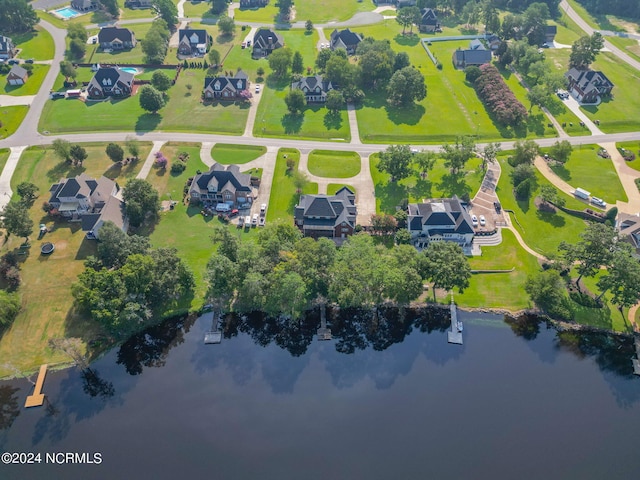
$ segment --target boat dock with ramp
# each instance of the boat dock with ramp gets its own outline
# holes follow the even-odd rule
[[[462,329],[463,330],[462,322],[459,322],[457,318],[457,307],[454,302],[452,296],[450,307],[451,325],[450,329],[447,333],[449,343],[463,345]]]

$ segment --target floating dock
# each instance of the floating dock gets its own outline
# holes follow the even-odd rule
[[[42,389],[46,375],[47,369],[47,364],[43,364],[40,368],[37,380],[32,394],[26,398],[25,406],[26,408],[39,406],[43,405],[45,396],[42,392]]]
[[[451,326],[450,331],[447,332],[448,336],[448,343],[463,345],[463,341],[462,332],[459,331],[458,327],[457,312],[457,308],[455,304],[452,299],[450,306]]]

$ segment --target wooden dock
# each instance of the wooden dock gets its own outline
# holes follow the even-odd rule
[[[40,368],[37,380],[32,395],[28,396],[25,403],[25,408],[34,407],[43,405],[45,396],[42,392],[42,389],[46,375],[47,369],[47,364],[43,364]]]
[[[213,314],[213,321],[212,330],[205,332],[204,341],[205,344],[217,344],[221,343],[222,336],[222,332],[218,329],[218,318],[215,312]]]
[[[455,304],[452,299],[450,306],[451,326],[450,331],[447,332],[448,336],[448,342],[450,343],[462,345],[463,341],[462,332],[458,331],[457,308]]]
[[[323,303],[320,308],[321,318],[321,327],[317,331],[318,340],[321,341],[331,340],[332,336],[331,329],[327,328],[326,319],[326,307]]]
[[[633,367],[634,369],[634,374],[640,376],[640,338],[635,338],[636,357],[637,358],[632,360]]]

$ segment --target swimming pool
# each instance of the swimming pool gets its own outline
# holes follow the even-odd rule
[[[81,13],[76,11],[73,9],[69,7],[65,7],[52,12],[54,13],[61,17],[65,19],[69,19],[81,15]]]
[[[134,75],[140,73],[136,68],[132,67],[120,67],[120,70],[130,73],[131,73]]]

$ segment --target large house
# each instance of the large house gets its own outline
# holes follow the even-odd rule
[[[190,186],[189,192],[190,202],[199,203],[209,206],[215,206],[219,203],[224,203],[230,206],[243,206],[251,204],[253,200],[253,193],[251,187],[251,175],[240,173],[238,165],[231,165],[225,166],[215,162],[211,167],[208,172],[202,173],[195,176]]]
[[[469,66],[479,66],[491,62],[492,56],[491,51],[487,50],[482,42],[477,39],[475,39],[470,42],[469,48],[465,50],[457,49],[453,54],[453,62],[455,67],[458,68],[463,69]]]
[[[601,71],[587,70],[579,70],[575,68],[571,68],[565,75],[568,81],[568,90],[579,102],[586,103],[598,103],[602,97],[609,96],[614,86],[612,82]]]
[[[89,98],[96,99],[102,99],[110,96],[121,97],[130,95],[132,91],[134,79],[134,74],[115,67],[100,67],[95,73],[88,85],[87,92]]]
[[[257,58],[262,57],[266,57],[276,49],[284,47],[284,41],[283,36],[270,29],[260,29],[254,34],[252,56]]]
[[[241,92],[249,89],[249,83],[247,74],[240,70],[233,76],[206,77],[204,85],[203,96],[205,100],[219,99],[228,100],[234,100],[240,97]]]
[[[474,236],[474,231],[470,215],[457,196],[452,198],[434,199],[427,200],[422,203],[408,204],[408,229],[411,235],[412,243],[418,248],[425,248],[432,241],[450,241],[458,243],[466,252],[470,252]]]
[[[295,224],[302,232],[306,236],[314,238],[325,237],[340,241],[353,233],[356,225],[357,212],[355,204],[355,194],[347,187],[343,187],[333,195],[301,195],[300,200],[294,211],[294,218]]]
[[[440,24],[437,16],[435,12],[432,8],[423,8],[422,13],[421,20],[419,26],[419,32],[432,33],[440,29]]]
[[[211,37],[205,29],[180,29],[178,33],[179,40],[178,49],[178,54],[188,56],[202,55],[206,54],[213,42]]]
[[[502,43],[502,41],[499,36],[498,36],[494,34],[489,34],[485,39],[491,51],[494,51],[498,49]]]
[[[257,8],[266,6],[269,2],[269,0],[240,0],[240,8]]]
[[[153,0],[126,0],[124,4],[125,7],[133,9],[143,9],[152,8],[153,6]]]
[[[298,81],[293,82],[291,85],[292,90],[298,89],[303,92],[307,103],[322,103],[326,102],[326,98],[329,91],[333,90],[332,82],[325,81],[321,75],[303,77]]]
[[[351,55],[355,54],[358,45],[363,39],[361,35],[354,32],[347,28],[347,29],[339,31],[336,29],[331,33],[330,40],[330,46],[331,50],[342,49],[346,50],[347,54]]]
[[[16,53],[16,48],[11,38],[6,36],[0,35],[0,59],[9,59],[14,57]]]
[[[616,230],[618,231],[620,238],[632,245],[635,251],[635,257],[640,259],[640,214],[635,214],[635,215],[623,213],[619,213],[616,222]]]
[[[71,6],[75,11],[85,12],[95,10],[98,8],[98,3],[94,0],[71,0]]]
[[[99,230],[105,222],[110,221],[126,232],[128,228],[128,223],[124,209],[124,202],[116,197],[119,189],[115,182],[103,176],[97,180],[84,173],[72,178],[63,179],[58,183],[52,185],[50,189],[51,196],[49,202],[54,211],[71,220],[81,221],[82,229],[87,232],[89,238],[99,238]]]
[[[134,48],[137,44],[134,32],[126,28],[112,27],[102,27],[98,34],[98,43],[102,49],[107,49],[118,50]]]
[[[20,86],[25,84],[28,78],[28,73],[26,69],[18,65],[13,65],[7,76],[7,83],[12,86]]]
[[[553,25],[546,25],[545,28],[545,43],[548,44],[552,45],[554,43],[555,37],[557,33],[557,26]]]

